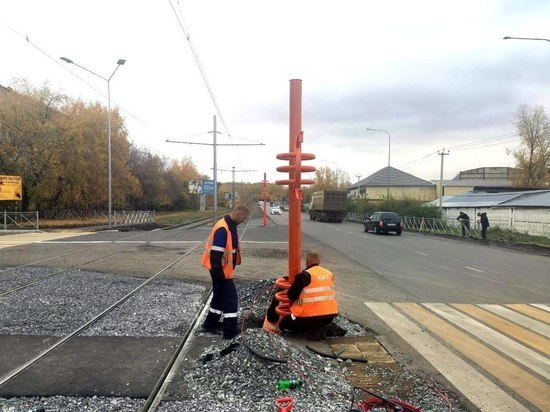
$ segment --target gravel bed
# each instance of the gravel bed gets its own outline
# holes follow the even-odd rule
[[[230,345],[226,341],[221,347],[213,346],[204,349],[203,356],[212,355],[212,360],[205,362],[206,358],[194,360],[191,369],[179,370],[192,394],[192,398],[182,402],[169,402],[161,404],[160,411],[244,411],[271,412],[275,409],[273,403],[278,397],[291,396],[297,411],[346,411],[351,404],[351,388],[345,377],[345,366],[341,367],[342,362],[323,358],[297,346],[280,336],[268,333],[260,329],[247,329],[243,335],[235,339],[233,343],[246,343],[263,354],[288,359],[288,363],[275,363],[261,359],[252,353],[242,344],[226,355],[220,353],[220,349],[226,348]],[[278,378],[289,379],[301,379],[304,383],[300,389],[279,391],[275,386]]]
[[[240,318],[245,331],[242,336],[203,348],[203,359],[190,360],[191,366],[179,371],[192,393],[186,400],[162,402],[159,411],[231,412],[236,411],[276,411],[273,403],[278,397],[292,396],[296,411],[349,411],[352,403],[352,389],[347,380],[349,362],[321,357],[280,336],[267,333],[259,328],[274,291],[272,279],[237,284],[240,303]],[[144,280],[139,278],[82,271],[72,271],[0,300],[0,333],[62,336],[123,296]],[[199,308],[205,287],[179,281],[159,279],[141,291],[136,298],[118,308],[87,331],[86,335],[167,336],[180,336]],[[141,399],[102,397],[55,397],[43,397],[0,399],[0,412],[107,411],[138,411],[145,401]],[[379,378],[382,386],[374,390],[384,396],[398,398],[429,411],[447,411],[446,402],[420,377],[416,377],[403,369],[364,364],[368,373]],[[340,316],[334,321],[348,332],[345,336],[364,336],[369,333],[360,326]],[[301,378],[305,384],[297,390],[280,391],[275,388],[278,378]],[[254,355],[244,346],[244,341],[262,354],[290,359],[286,364],[269,362]],[[56,271],[52,269],[25,268],[24,275],[18,270],[20,276],[43,276]],[[231,343],[240,344],[225,354],[221,350],[228,348]],[[461,411],[454,400],[450,398],[454,411]],[[437,388],[443,394],[445,389]]]
[[[73,270],[50,278],[31,287],[16,292],[0,300],[0,334],[63,336],[71,332],[127,294],[146,279],[77,270]],[[81,332],[81,336],[181,336],[182,331],[186,330],[201,305],[201,300],[205,287],[175,280],[156,279],[110,313],[87,329]],[[3,287],[8,289],[22,284],[21,279],[28,280],[36,279],[56,273],[59,269],[39,268],[26,268],[9,276],[1,274]]]

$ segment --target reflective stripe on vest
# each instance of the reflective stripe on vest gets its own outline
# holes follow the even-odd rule
[[[210,253],[212,250],[220,252],[223,252],[221,262],[225,278],[230,280],[233,276],[233,258],[235,254],[235,262],[237,265],[241,263],[240,248],[236,249],[233,249],[232,235],[228,225],[224,218],[221,218],[214,226],[206,242],[201,264],[211,271]],[[226,231],[226,243],[225,248],[220,246],[213,245],[214,235],[219,228],[224,228]]]
[[[314,266],[306,270],[311,276],[311,283],[303,289],[297,301],[292,304],[290,309],[293,315],[299,318],[334,314],[338,314],[338,305],[335,297],[333,275],[331,272],[319,266]]]

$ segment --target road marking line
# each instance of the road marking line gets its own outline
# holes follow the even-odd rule
[[[474,305],[468,304],[452,304],[452,306],[479,320],[493,328],[502,332],[511,337],[548,355],[550,354],[550,342],[545,338],[524,328],[519,326],[514,323],[491,313]]]
[[[424,256],[428,256],[428,254],[421,252],[416,252],[416,253]]]
[[[431,304],[427,303],[422,304],[470,334],[482,340],[511,358],[544,377],[550,380],[550,359],[549,359],[490,328],[452,308],[447,305],[440,303]]]
[[[485,273],[485,271],[472,267],[467,266],[463,266],[466,268],[480,273]]]
[[[550,404],[550,392],[547,384],[466,334],[460,331],[432,313],[415,303],[396,303],[395,305],[418,322],[429,329],[433,333],[481,367],[511,389],[534,405],[542,410],[546,409]]]
[[[367,306],[441,373],[465,396],[480,409],[484,411],[518,411],[526,408],[484,376],[469,364],[415,324],[401,313],[387,303],[364,302]]]
[[[524,314],[532,318],[537,319],[546,323],[550,323],[550,314],[544,311],[527,305],[515,304],[508,304],[504,305],[516,311]]]
[[[510,320],[518,324],[542,335],[550,338],[550,326],[526,316],[520,314],[508,308],[499,305],[481,304],[479,306],[496,314],[502,317]]]
[[[546,311],[549,312],[550,312],[550,306],[549,306],[542,304],[532,304],[530,305]]]

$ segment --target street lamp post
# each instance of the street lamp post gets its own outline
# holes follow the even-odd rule
[[[108,228],[111,229],[112,225],[112,166],[111,143],[111,118],[110,95],[110,81],[120,66],[125,64],[125,60],[120,58],[117,62],[117,65],[110,77],[106,78],[76,63],[70,59],[65,57],[61,57],[59,58],[67,63],[73,64],[90,73],[106,81],[107,82],[108,96]]]
[[[550,42],[550,39],[542,38],[533,38],[515,37],[506,36],[502,38],[505,40],[511,39],[520,40],[531,40],[542,41],[546,41]]]
[[[390,178],[390,164],[391,144],[391,138],[390,133],[386,130],[382,129],[378,129],[368,128],[365,130],[370,131],[374,131],[383,132],[387,134],[388,136],[388,158],[387,179],[387,200],[389,200],[389,196]]]

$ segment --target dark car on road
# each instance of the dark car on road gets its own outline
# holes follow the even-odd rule
[[[395,232],[397,235],[401,235],[403,227],[403,222],[401,218],[397,213],[391,212],[374,212],[371,216],[364,221],[364,231],[367,232],[371,230],[378,234],[391,232]]]

